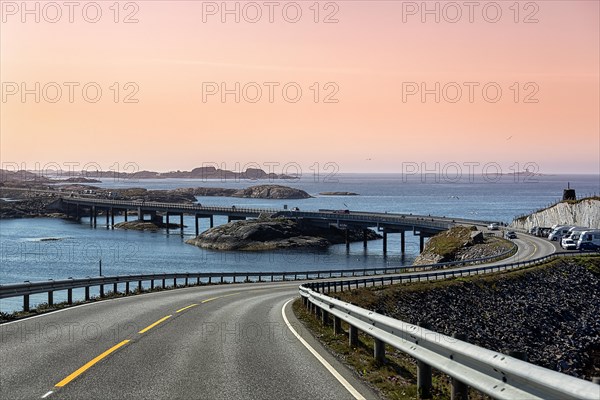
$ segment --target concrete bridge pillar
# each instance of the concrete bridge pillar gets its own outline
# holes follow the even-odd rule
[[[170,214],[167,210],[166,215],[166,232],[168,236],[169,232]]]
[[[128,211],[126,208],[124,211],[124,221],[127,222],[128,220]]]
[[[211,214],[210,219],[210,228],[213,228],[214,224],[213,217]]]
[[[180,223],[181,235],[185,234],[184,233],[184,215],[182,212],[180,215]]]
[[[401,232],[401,253],[404,254],[405,252],[405,232],[403,229]]]
[[[96,206],[92,206],[92,214],[91,218],[93,221],[92,225],[95,229],[97,225],[97,213]]]
[[[197,237],[199,234],[199,229],[198,214],[193,215],[195,216],[195,233]]]
[[[367,246],[367,239],[368,231],[365,229],[363,229],[363,246],[366,250]]]
[[[419,236],[420,252],[423,252],[424,248],[424,241],[425,237],[422,232],[421,234],[420,232]]]
[[[115,212],[113,208],[111,206],[110,210],[111,222],[111,229],[114,229],[114,214]]]
[[[138,207],[138,219],[139,221],[143,221],[144,219],[144,215],[141,207]]]
[[[349,230],[347,227],[345,230],[345,239],[346,249],[348,250],[350,247]]]
[[[387,232],[388,231],[384,230],[383,235],[383,254],[386,255],[387,253]]]

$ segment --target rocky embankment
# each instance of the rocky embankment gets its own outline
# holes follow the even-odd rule
[[[600,280],[600,257],[585,260],[561,259],[540,267],[509,273],[458,279],[446,282],[400,285],[384,288],[371,288],[336,294],[343,299],[382,314],[414,324],[422,321],[430,324],[432,330],[448,335],[459,333],[466,335],[468,342],[490,349],[506,353],[511,350],[527,352],[530,362],[554,370],[585,379],[600,375]]]
[[[587,198],[575,201],[562,201],[550,207],[536,212],[526,216],[515,219],[510,225],[512,228],[528,230],[534,227],[551,227],[554,225],[566,225],[581,226],[600,229],[600,198],[597,197],[593,198]]]
[[[25,198],[13,201],[12,200],[8,201],[0,199],[0,219],[21,218],[48,217],[58,217],[65,216],[61,213],[58,213],[57,210],[49,210],[47,206],[54,202],[57,198],[49,197],[37,197],[35,198]]]
[[[422,265],[446,262],[460,261],[488,257],[498,256],[513,248],[513,244],[506,240],[493,236],[487,237],[475,227],[469,228],[462,226],[458,226],[438,234],[429,239],[423,251],[415,260],[413,265]]]
[[[186,243],[209,249],[226,250],[239,250],[254,251],[293,248],[325,248],[332,244],[345,243],[345,231],[333,227],[327,228],[315,226],[303,220],[295,220],[283,218],[261,218],[254,220],[237,221],[209,229],[193,239],[187,240]],[[349,241],[363,240],[363,230],[349,230]],[[372,240],[381,237],[373,231],[367,230],[367,239]]]

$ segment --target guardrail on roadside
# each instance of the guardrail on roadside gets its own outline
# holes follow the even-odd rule
[[[354,280],[345,280],[304,283],[299,289],[304,305],[321,319],[326,325],[331,323],[329,316],[333,316],[334,333],[341,333],[341,320],[349,325],[349,338],[351,345],[357,344],[359,330],[374,338],[374,358],[381,363],[385,356],[385,343],[418,360],[419,392],[431,393],[431,367],[452,377],[455,385],[467,385],[496,399],[581,399],[598,400],[600,396],[600,386],[593,383],[554,371],[423,328],[373,312],[333,298],[324,294],[347,288],[388,283],[397,283],[439,279],[504,270],[542,263],[555,258],[574,255],[574,253],[562,252],[527,261],[449,271],[434,271],[426,273],[397,275]]]
[[[432,264],[358,269],[290,271],[256,272],[210,272],[154,274],[104,276],[34,282],[13,283],[0,285],[0,299],[16,297],[23,297],[23,311],[30,311],[30,295],[47,293],[49,306],[54,304],[54,292],[67,290],[67,304],[73,304],[73,289],[85,288],[85,301],[90,301],[90,287],[99,287],[99,295],[103,298],[105,286],[112,285],[112,293],[118,293],[119,285],[125,286],[123,293],[131,293],[131,283],[137,284],[139,292],[143,287],[143,282],[148,282],[153,290],[155,286],[155,281],[161,281],[160,287],[167,288],[167,280],[173,280],[173,287],[177,287],[177,281],[184,282],[183,286],[189,286],[191,280],[195,280],[195,285],[231,282],[236,283],[241,282],[254,282],[249,278],[255,278],[259,281],[279,281],[353,277],[386,274],[395,274],[428,269],[436,269],[482,263],[505,256],[515,251],[516,246],[498,255],[469,260]],[[244,279],[240,282],[238,278]]]

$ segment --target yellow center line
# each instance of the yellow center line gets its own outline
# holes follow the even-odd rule
[[[55,387],[62,387],[66,385],[74,379],[83,373],[88,369],[101,360],[106,357],[110,354],[126,344],[130,342],[130,340],[123,340],[123,341],[107,350],[87,363],[55,385]]]
[[[240,293],[241,292],[236,292],[231,294],[223,295],[211,298],[201,301],[201,303],[205,303],[218,299],[225,297],[236,295]]]
[[[164,317],[150,325],[138,332],[140,334],[142,334],[146,332],[159,324],[163,322],[172,316],[173,315],[169,315]]]
[[[179,313],[183,311],[198,305],[199,304],[191,304],[191,305],[184,307],[176,311],[176,313]]]

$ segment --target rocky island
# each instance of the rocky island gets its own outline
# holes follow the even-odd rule
[[[209,229],[195,238],[187,240],[186,243],[207,249],[226,250],[239,250],[252,251],[297,248],[325,248],[332,244],[345,243],[345,231],[334,227],[318,227],[305,220],[299,220],[283,218],[260,218],[252,220],[237,221]],[[363,239],[363,230],[348,230],[349,241],[358,241]],[[367,240],[377,240],[380,236],[372,230],[367,230]]]

